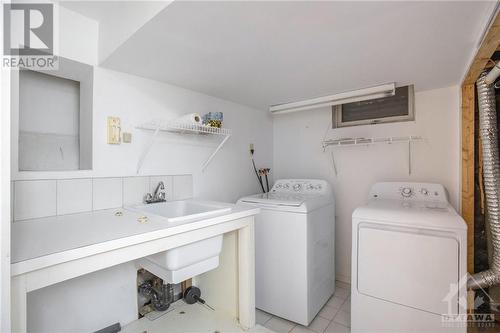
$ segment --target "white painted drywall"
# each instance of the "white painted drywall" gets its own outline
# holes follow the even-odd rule
[[[149,154],[141,171],[141,175],[178,174],[193,174],[194,196],[208,199],[235,202],[239,197],[260,191],[252,169],[249,153],[249,143],[255,143],[257,165],[272,167],[272,119],[267,111],[258,110],[170,85],[97,67],[94,72],[93,135],[93,170],[68,172],[23,172],[14,174],[14,179],[52,179],[106,176],[127,176],[136,175],[136,166],[142,150],[149,142],[152,133],[136,129],[135,125],[157,118],[167,119],[194,112],[203,113],[211,111],[220,111],[224,113],[224,126],[233,129],[233,135],[205,171],[201,173],[201,165],[210,154],[220,138],[212,139],[203,136],[195,137],[161,134]],[[96,273],[50,287],[29,295],[28,304],[29,327],[41,332],[69,331],[74,332],[92,332],[118,321],[123,325],[134,319],[137,312],[135,286],[131,285],[135,279],[133,262],[104,271]],[[70,19],[59,20],[69,23],[58,28],[65,31],[64,36],[72,36],[69,45],[81,37],[83,45],[92,45],[92,40],[97,40],[97,31],[92,22],[78,14],[71,12]],[[132,132],[132,144],[110,145],[106,143],[106,121],[108,116],[121,117],[122,131]],[[63,47],[66,41],[63,37],[60,42],[61,56],[91,64],[94,58],[86,49],[81,55],[75,50]],[[88,32],[84,29],[89,23],[93,27]]]
[[[52,1],[55,3],[54,8],[54,16],[55,42],[57,54],[64,57],[74,60],[92,65],[97,65],[98,61],[98,55],[97,51],[98,45],[98,32],[99,26],[97,21],[60,6],[56,1]]]
[[[336,223],[336,261],[337,279],[348,282],[350,274],[351,232],[351,214],[356,207],[366,202],[370,186],[377,181],[394,181],[398,180],[423,181],[442,183],[449,191],[451,204],[457,209],[459,204],[459,168],[460,164],[459,119],[459,91],[458,86],[415,93],[416,122],[411,122],[361,126],[331,130],[331,110],[328,108],[274,116],[274,179],[285,178],[322,178],[328,180],[333,186],[336,197],[337,218]],[[326,134],[326,138],[351,137],[377,137],[419,135],[425,138],[424,142],[414,144],[412,152],[412,174],[408,176],[408,145],[403,144],[346,147],[334,148],[334,158],[338,174],[335,175],[329,148],[325,154],[320,144]]]
[[[131,36],[147,22],[172,2],[169,0],[153,1],[121,1],[118,7],[116,2],[110,1],[64,1],[60,2],[61,6],[65,8],[95,20],[99,23],[99,51],[98,49],[99,62],[105,60],[114,50]]]

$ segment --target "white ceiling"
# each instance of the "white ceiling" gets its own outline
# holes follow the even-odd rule
[[[109,1],[91,1],[87,0],[83,1],[60,1],[61,6],[71,10],[98,22],[99,26],[98,57],[100,62],[104,61],[112,52],[132,35],[147,22],[172,2],[172,0],[140,1],[121,1],[117,0]]]
[[[269,105],[326,95],[395,81],[398,85],[413,83],[417,91],[449,86],[459,83],[476,48],[486,23],[495,7],[496,2],[255,2],[174,2],[164,9],[115,50],[102,65],[109,68],[165,82],[265,110]]]

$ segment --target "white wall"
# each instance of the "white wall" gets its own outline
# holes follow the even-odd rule
[[[331,130],[331,110],[327,108],[282,115],[274,117],[274,179],[285,178],[322,178],[330,181],[335,190],[337,211],[336,228],[336,259],[337,279],[349,282],[350,276],[351,231],[351,215],[354,209],[365,202],[370,186],[377,181],[395,181],[399,180],[424,181],[442,183],[449,191],[451,204],[457,209],[459,204],[459,168],[460,164],[459,119],[459,91],[458,86],[415,93],[416,121],[412,122],[361,126]],[[424,142],[415,143],[412,152],[412,174],[408,176],[408,145],[402,144],[331,148],[324,153],[320,143],[325,135],[329,138],[352,137],[377,137],[419,135],[425,138]],[[330,152],[333,151],[338,174],[334,174]]]
[[[150,152],[141,171],[141,175],[178,174],[193,174],[194,197],[233,202],[241,196],[258,192],[259,187],[252,169],[249,154],[249,143],[255,143],[257,165],[272,167],[272,120],[268,112],[254,109],[170,85],[96,67],[94,73],[93,138],[93,170],[68,172],[30,172],[14,173],[14,179],[33,179],[72,178],[106,176],[127,176],[136,175],[136,167],[141,151],[148,143],[152,133],[136,129],[135,125],[157,118],[169,119],[191,112],[205,113],[211,111],[220,111],[224,113],[224,126],[233,129],[233,135],[205,172],[201,172],[201,165],[218,143],[207,137],[196,137],[162,134]],[[29,327],[39,332],[51,332],[60,331],[85,332],[94,331],[118,321],[123,325],[134,319],[136,304],[130,300],[135,297],[135,266],[130,263],[50,287],[29,295],[28,305]],[[95,58],[86,48],[98,39],[95,24],[75,13],[71,13],[70,19],[60,19],[67,24],[59,27],[59,31],[65,31],[60,40],[61,55],[71,59],[92,64]],[[132,132],[132,144],[106,145],[106,120],[108,116],[121,117],[122,130]],[[71,48],[65,47],[66,37],[72,39],[67,44],[73,43]],[[82,38],[82,44],[71,42]],[[90,23],[91,27],[87,32],[84,27]],[[125,294],[129,301],[122,301]],[[78,48],[84,48],[80,54]]]
[[[149,142],[152,132],[135,129],[135,126],[153,119],[161,118],[165,119],[174,118],[186,113],[197,112],[202,114],[211,111],[220,111],[224,113],[224,126],[233,130],[233,135],[205,171],[201,173],[201,166],[215,148],[221,138],[182,136],[165,133],[161,134],[146,158],[141,170],[141,174],[194,174],[194,196],[234,202],[244,193],[254,193],[258,191],[258,184],[253,173],[249,156],[249,143],[255,143],[257,164],[268,165],[272,162],[272,119],[268,113],[184,89],[129,75],[96,67],[94,75],[94,175],[104,176],[117,175],[135,175],[138,160],[143,149]],[[133,132],[132,144],[105,145],[107,116],[116,116],[121,118],[123,131]]]

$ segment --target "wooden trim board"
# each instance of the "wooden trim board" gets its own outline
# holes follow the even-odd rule
[[[478,78],[481,72],[491,64],[490,59],[494,52],[499,49],[500,43],[500,17],[498,14],[493,20],[474,58],[462,83],[461,92],[461,151],[462,155],[461,160],[461,214],[468,226],[467,247],[467,266],[469,273],[474,273],[474,214],[475,210],[474,197],[475,193],[474,174],[475,160],[474,156],[475,152],[474,142],[475,138],[475,82]]]
[[[474,168],[475,164],[474,158],[475,150],[474,143],[475,133],[474,129],[475,123],[474,119],[475,111],[475,84],[462,86],[462,105],[461,109],[462,113],[462,156],[461,199],[461,214],[468,226],[467,237],[467,266],[469,274],[474,272],[474,213],[475,209],[474,204],[474,193],[475,189],[474,182]]]

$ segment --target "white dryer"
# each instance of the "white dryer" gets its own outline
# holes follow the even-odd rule
[[[425,183],[376,183],[372,188],[368,204],[355,210],[353,214],[352,239],[351,327],[353,332],[467,332],[459,317],[466,313],[466,243],[467,225],[448,202],[446,192],[442,185]]]
[[[262,310],[303,325],[308,325],[334,292],[334,239],[335,213],[333,192],[329,184],[324,180],[290,179],[277,180],[269,193],[241,198],[238,203],[260,207],[262,212],[256,217],[255,227],[256,283],[256,307]]]

